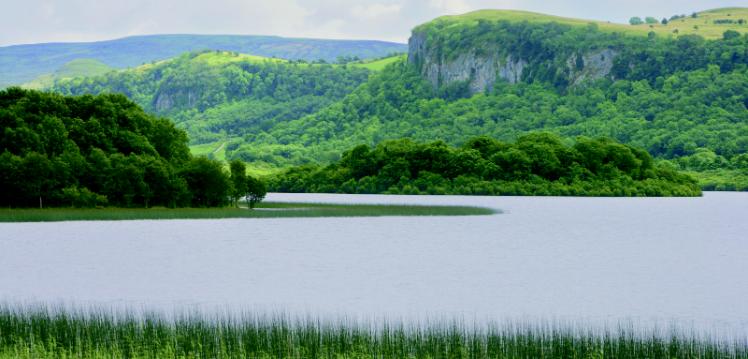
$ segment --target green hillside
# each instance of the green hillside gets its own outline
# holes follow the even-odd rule
[[[51,89],[55,91],[72,95],[122,92],[151,113],[170,117],[181,128],[187,130],[193,145],[215,142],[223,143],[234,138],[241,142],[242,136],[271,130],[276,124],[296,119],[315,112],[341,99],[369,78],[369,70],[352,66],[336,65],[283,60],[223,51],[205,51],[185,54],[173,59],[140,66],[133,69],[112,72],[99,76],[59,80]],[[229,149],[236,146],[235,141],[225,145]]]
[[[443,16],[415,30],[422,30],[426,27],[441,23],[458,24],[475,24],[479,21],[504,21],[517,22],[526,21],[532,23],[547,23],[552,22],[576,26],[587,26],[594,23],[601,31],[643,36],[647,36],[651,31],[661,36],[673,36],[694,34],[709,39],[720,39],[725,31],[732,30],[742,33],[748,33],[748,8],[724,8],[704,11],[696,13],[696,18],[691,14],[685,14],[670,16],[667,24],[660,23],[635,25],[614,23],[602,21],[561,17],[525,11],[509,10],[481,10],[461,15]],[[642,14],[642,18],[649,15],[650,14]],[[738,23],[741,19],[744,23]]]
[[[461,145],[471,137],[485,135],[509,142],[526,133],[540,130],[553,132],[565,137],[586,136],[592,137],[605,136],[644,149],[657,158],[698,175],[706,189],[748,189],[748,36],[728,34],[711,41],[698,36],[660,37],[624,37],[594,28],[550,23],[502,22],[490,17],[477,21],[479,14],[508,14],[504,12],[477,12],[466,16],[476,21],[450,24],[443,18],[416,28],[413,33],[423,35],[423,46],[409,54],[411,59],[390,65],[340,102],[312,115],[280,125],[264,134],[247,137],[246,151],[277,154],[292,151],[291,161],[296,158],[327,162],[331,152],[360,144],[375,145],[385,140],[405,137],[420,141],[443,140],[452,145]],[[506,55],[522,61],[524,69],[518,83],[509,83],[499,78],[490,90],[474,94],[468,86],[476,75],[475,69],[486,68],[479,62],[502,61]],[[611,51],[609,74],[574,83],[573,71],[587,65],[573,60],[600,49]],[[446,82],[442,77],[438,86],[429,81],[429,70],[439,66],[453,73],[466,73],[465,81]],[[265,140],[282,137],[289,145]],[[229,148],[228,157],[239,156]],[[471,67],[459,68],[467,62]]]
[[[76,59],[65,64],[54,72],[54,73],[42,75],[31,81],[22,85],[22,87],[32,89],[41,89],[50,87],[54,85],[55,81],[69,78],[93,76],[101,75],[114,70],[114,69],[99,61],[94,59]]]
[[[394,53],[403,53],[407,48],[405,44],[368,40],[339,40],[286,38],[274,36],[226,35],[149,35],[128,37],[114,40],[84,43],[56,43],[19,45],[0,47],[0,88],[27,83],[43,75],[52,73],[68,62],[83,58],[96,60],[116,69],[123,69],[172,58],[186,52],[209,50],[221,50],[252,54],[260,56],[293,60],[315,61],[321,59],[331,63],[340,57],[367,59],[379,58]]]

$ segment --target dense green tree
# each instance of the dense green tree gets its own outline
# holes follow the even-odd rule
[[[259,203],[264,199],[267,193],[267,187],[265,183],[252,176],[247,176],[247,180],[246,185],[247,190],[245,198],[247,202],[249,208],[252,209]]]
[[[223,206],[227,204],[230,195],[231,187],[231,183],[229,175],[224,171],[223,166],[220,162],[203,157],[196,157],[189,161],[180,173],[185,179],[192,194],[191,203],[192,207],[208,207]]]
[[[4,206],[29,207],[62,206],[89,207],[107,205],[131,207],[170,206],[219,206],[227,204],[230,183],[221,163],[201,158],[190,158],[186,134],[169,121],[146,114],[142,109],[122,95],[110,95],[68,97],[47,93],[11,88],[0,92],[0,121],[4,126],[0,138],[0,204]]]
[[[244,162],[237,160],[233,160],[230,162],[231,184],[232,182],[231,195],[233,204],[238,207],[238,201],[242,198],[246,196],[248,192],[248,180],[246,172],[246,166]]]
[[[449,147],[442,142],[418,143],[407,140],[386,141],[371,149],[366,146],[358,146],[343,155],[343,160],[324,167],[306,166],[289,169],[272,180],[271,189],[283,192],[395,193],[408,194],[549,195],[620,196],[688,196],[701,195],[693,179],[666,166],[657,165],[646,151],[628,146],[606,138],[595,139],[580,137],[574,140],[566,140],[549,133],[533,133],[520,137],[515,143],[504,143],[484,136],[471,139],[461,147]],[[360,163],[366,163],[367,172],[359,171]],[[352,157],[366,160],[352,162]]]
[[[51,190],[56,184],[54,176],[55,175],[52,163],[46,156],[35,152],[30,152],[22,158],[18,174],[20,181],[20,186],[19,190],[24,194],[33,198],[38,198],[39,209],[43,207],[43,197],[47,197]]]

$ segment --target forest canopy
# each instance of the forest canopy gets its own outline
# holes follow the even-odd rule
[[[87,207],[108,205],[125,207],[178,206],[210,207],[227,205],[232,187],[230,178],[220,162],[190,155],[185,132],[176,128],[172,121],[147,114],[140,107],[124,96],[117,94],[89,95],[74,97],[15,88],[0,91],[0,123],[3,129],[0,140],[0,205],[18,207],[66,206]]]
[[[533,133],[519,137],[514,143],[501,142],[488,137],[477,137],[470,139],[461,147],[451,147],[443,142],[419,143],[406,139],[386,141],[372,149],[366,145],[359,145],[343,153],[340,161],[324,167],[304,166],[293,168],[278,176],[270,185],[273,190],[284,192],[377,193],[400,194],[524,195],[623,196],[699,196],[701,192],[694,179],[665,164],[658,165],[646,151],[605,138],[594,139],[583,137],[570,141],[548,133]]]

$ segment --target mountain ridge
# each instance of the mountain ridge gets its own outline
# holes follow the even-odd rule
[[[321,59],[332,63],[339,57],[378,58],[393,53],[404,52],[408,45],[377,40],[341,40],[290,38],[275,36],[237,35],[207,35],[169,34],[167,35],[141,35],[103,41],[87,42],[28,44],[0,47],[0,87],[23,84],[32,80],[41,75],[52,73],[66,63],[81,58],[94,59],[116,69],[120,69],[138,66],[147,63],[172,58],[187,52],[203,50],[221,50],[252,54],[259,56],[311,61]]]

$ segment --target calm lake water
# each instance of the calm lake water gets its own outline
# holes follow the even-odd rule
[[[483,320],[543,318],[549,320],[606,323],[621,321],[679,323],[699,329],[728,331],[748,334],[748,193],[708,193],[702,198],[600,198],[312,195],[270,194],[267,200],[348,203],[388,203],[476,205],[501,209],[505,213],[491,216],[195,220],[0,224],[0,302],[50,302],[139,307],[153,309],[192,307],[277,311],[318,315],[344,315],[363,318],[453,317]]]

